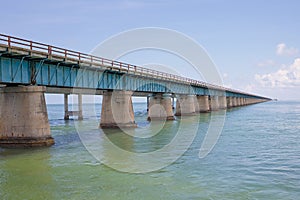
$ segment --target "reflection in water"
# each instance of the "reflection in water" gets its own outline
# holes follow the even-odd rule
[[[161,124],[158,122],[153,122],[145,127],[133,129],[114,130],[110,129],[94,129],[97,121],[87,123],[81,122],[76,123],[76,125],[80,138],[87,149],[96,159],[118,171],[136,173],[143,173],[158,170],[171,164],[177,160],[190,146],[199,130],[200,124],[200,116],[190,116],[174,121],[168,121]]]

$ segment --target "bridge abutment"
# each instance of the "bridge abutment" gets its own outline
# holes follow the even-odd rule
[[[193,95],[178,95],[177,98],[176,107],[176,111],[175,115],[177,116],[194,115],[195,113],[195,96]]]
[[[0,146],[7,147],[26,147],[45,146],[49,146],[54,144],[54,140],[51,135],[45,99],[44,94],[47,88],[40,86],[19,86],[17,87],[5,87],[0,89]]]
[[[149,97],[148,116],[148,120],[173,120],[175,119],[172,107],[172,99],[170,95],[164,94],[156,94],[150,97]]]
[[[100,128],[132,128],[137,127],[137,126],[134,119],[134,114],[132,102],[132,96],[133,92],[131,91],[108,91],[103,93],[102,108],[100,126]]]

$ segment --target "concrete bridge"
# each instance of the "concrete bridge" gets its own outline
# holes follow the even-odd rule
[[[48,146],[55,143],[51,136],[44,94],[49,93],[65,94],[65,119],[69,119],[69,116],[76,115],[82,120],[82,94],[103,95],[101,119],[99,127],[104,128],[127,127],[136,127],[132,103],[132,96],[147,96],[148,120],[174,120],[175,116],[192,115],[202,112],[207,112],[269,101],[271,99],[263,97],[179,76],[103,58],[27,40],[0,34],[0,146]],[[78,94],[79,111],[68,111],[68,94]],[[173,111],[175,97],[176,99],[176,112]]]

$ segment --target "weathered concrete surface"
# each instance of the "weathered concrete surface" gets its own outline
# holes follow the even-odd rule
[[[45,146],[49,146],[54,144],[54,140],[51,136],[44,93],[47,89],[45,87],[37,86],[20,86],[18,87],[5,87],[0,89],[0,146],[5,147],[24,147]]]
[[[243,106],[242,102],[242,98],[240,97],[236,98],[238,99],[238,104],[239,106]]]
[[[226,96],[219,96],[218,99],[219,105],[219,109],[226,109],[227,107],[227,105]]]
[[[196,112],[201,112],[199,113],[205,112],[209,112],[210,110],[209,101],[209,97],[206,95],[202,95],[204,96],[197,96],[197,100],[198,104],[197,103],[198,107],[198,111],[197,109]]]
[[[195,113],[195,96],[193,95],[178,95],[177,98],[176,107],[176,111],[175,115],[178,116],[190,115],[194,115]]]
[[[233,97],[226,97],[227,103],[227,108],[232,108],[233,106]]]
[[[211,111],[215,111],[219,110],[219,103],[218,96],[210,96],[210,109]]]
[[[173,120],[175,119],[172,107],[172,99],[170,95],[157,94],[153,96],[152,95],[149,99],[148,114],[148,120]]]
[[[108,91],[103,93],[102,108],[100,126],[100,128],[126,128],[137,127],[137,126],[134,119],[134,115],[132,101],[132,96],[133,92],[131,91]]]
[[[236,97],[229,97],[231,98],[232,106],[232,107],[236,107],[237,106]]]

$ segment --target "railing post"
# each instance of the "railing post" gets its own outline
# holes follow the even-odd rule
[[[48,55],[51,56],[52,52],[52,48],[49,44],[48,46]]]
[[[10,49],[11,45],[11,38],[12,37],[8,36],[8,46]]]
[[[67,50],[64,51],[65,57],[65,61],[67,58]]]

